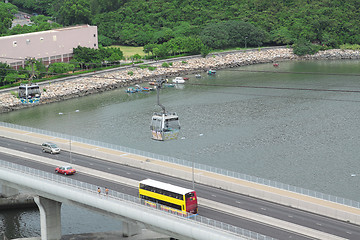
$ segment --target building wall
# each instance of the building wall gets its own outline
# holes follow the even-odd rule
[[[26,58],[35,58],[39,60],[42,60],[45,65],[55,62],[68,62],[72,57],[73,49],[79,46],[98,49],[98,43],[97,26],[82,25],[72,27],[57,29],[46,31],[0,37],[0,62],[5,62],[16,69],[20,66],[23,66]]]

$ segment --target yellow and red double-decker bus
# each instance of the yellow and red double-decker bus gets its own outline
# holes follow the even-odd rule
[[[163,205],[163,209],[166,210],[181,212],[186,212],[194,214],[198,213],[198,206],[196,192],[192,190],[177,186],[165,183],[150,179],[146,179],[139,182],[139,197],[144,200],[146,205],[152,206],[156,204]]]

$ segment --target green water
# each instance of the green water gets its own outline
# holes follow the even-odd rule
[[[359,150],[357,146],[360,131],[358,127],[360,92],[345,92],[349,90],[360,90],[360,69],[358,60],[342,60],[340,61],[318,61],[282,62],[277,69],[270,64],[263,64],[223,70],[218,71],[216,76],[209,76],[204,73],[202,79],[197,79],[191,74],[189,83],[181,88],[167,88],[162,90],[160,100],[167,110],[177,112],[182,127],[179,139],[174,141],[160,142],[152,140],[149,125],[152,113],[161,109],[156,104],[156,93],[142,94],[126,94],[124,88],[85,97],[4,114],[0,116],[1,121],[64,133],[187,160],[264,178],[356,200],[360,200],[356,190],[359,177],[350,177],[357,172]],[[69,116],[59,115],[58,112],[74,112]],[[346,90],[341,92],[328,90]],[[81,112],[75,113],[76,108]]]

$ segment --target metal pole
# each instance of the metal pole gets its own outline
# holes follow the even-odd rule
[[[159,96],[160,92],[161,87],[162,89],[162,85],[165,81],[163,79],[159,79],[158,78],[156,87],[157,91],[157,104],[162,108],[163,112],[164,115],[166,113],[165,108],[160,102]]]
[[[192,178],[193,190],[195,190],[194,181],[194,162],[192,162]]]
[[[70,156],[69,154],[70,158],[70,164],[72,164],[72,157],[71,142],[71,136],[72,136],[70,133],[69,138],[70,152]],[[69,122],[71,125],[71,121],[70,117],[71,113],[70,111],[68,115],[69,117]]]
[[[72,163],[72,136],[73,135],[69,134],[69,161],[71,165]],[[72,112],[64,113],[60,112],[59,115],[67,114],[68,116],[69,123],[71,124],[71,116],[70,116]],[[79,110],[75,110],[75,113],[79,112]]]

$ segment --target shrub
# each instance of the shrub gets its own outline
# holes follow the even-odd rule
[[[128,75],[133,76],[134,75],[133,71],[129,71],[128,74]]]
[[[169,66],[169,64],[165,62],[162,64],[162,67],[168,68]]]
[[[156,70],[156,67],[149,66],[148,68],[151,72],[152,71]]]
[[[346,50],[360,50],[360,45],[356,44],[344,44],[340,46],[340,49],[344,50],[348,49]]]
[[[321,46],[313,44],[306,40],[302,39],[300,39],[300,40],[293,44],[293,51],[295,55],[301,56],[309,54],[311,55],[316,53],[320,50]]]

